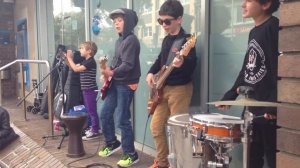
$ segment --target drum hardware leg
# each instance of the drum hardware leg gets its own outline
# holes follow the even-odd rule
[[[247,106],[243,116],[244,120],[244,125],[240,126],[243,128],[241,128],[243,132],[244,136],[242,139],[243,145],[243,168],[249,168],[249,157],[250,145],[252,133],[252,121],[254,117],[252,113],[248,111],[248,107]]]
[[[170,165],[169,167],[174,168],[178,167],[177,166],[177,159],[175,153],[170,153],[168,156],[168,161]]]
[[[170,165],[170,167],[175,168],[177,167],[177,161],[176,154],[173,152],[177,152],[173,150],[175,150],[175,149],[172,139],[172,130],[170,126],[168,125],[167,124],[167,129],[168,143],[169,153],[168,157],[168,161]]]
[[[197,140],[202,141],[206,140],[205,139],[205,137],[202,129],[199,131],[197,131]]]
[[[204,141],[199,141],[198,138],[192,137],[192,146],[193,152],[192,154],[193,158],[202,158],[203,156],[203,154],[205,143]]]
[[[232,159],[230,155],[229,157],[228,151],[232,148],[227,146],[232,146],[225,143],[211,142],[210,145],[214,151],[215,153],[215,161],[208,161],[208,163],[207,163],[209,168],[228,168],[230,163]]]

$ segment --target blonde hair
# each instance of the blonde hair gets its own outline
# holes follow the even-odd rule
[[[79,45],[83,47],[87,50],[91,50],[91,56],[93,56],[97,53],[97,49],[98,49],[96,44],[92,41],[87,41],[82,43]]]

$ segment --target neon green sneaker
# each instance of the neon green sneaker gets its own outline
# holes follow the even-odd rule
[[[137,152],[136,152],[132,155],[128,154],[124,154],[119,162],[117,163],[118,167],[124,168],[125,167],[129,167],[138,162],[139,160]]]
[[[103,149],[99,151],[98,154],[99,156],[103,157],[107,157],[114,153],[120,149],[121,149],[121,144],[118,140],[116,141],[112,144],[107,145],[102,148]]]

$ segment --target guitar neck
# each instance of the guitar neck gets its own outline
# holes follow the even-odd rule
[[[156,89],[161,89],[162,87],[165,82],[165,81],[170,74],[174,68],[174,66],[172,65],[170,66],[168,66],[167,69],[166,69],[158,80],[156,84]]]

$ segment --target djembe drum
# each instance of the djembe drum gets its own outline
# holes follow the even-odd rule
[[[81,133],[83,129],[83,127],[87,119],[87,114],[84,112],[76,112],[72,113],[67,113],[63,115],[61,115],[61,118],[66,125],[69,131],[69,135],[68,150],[67,156],[73,158],[80,157],[85,155],[84,147],[83,146],[82,137]]]

